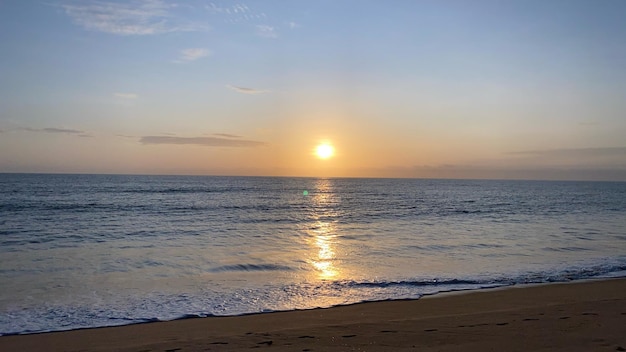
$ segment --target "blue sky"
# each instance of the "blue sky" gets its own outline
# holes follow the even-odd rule
[[[330,176],[606,179],[626,180],[626,2],[622,1],[218,1],[52,1],[0,1],[0,172],[51,172]],[[336,156],[323,161],[311,153],[322,141],[334,145]]]

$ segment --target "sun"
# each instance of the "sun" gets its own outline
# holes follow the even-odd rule
[[[318,145],[315,150],[315,154],[318,158],[323,159],[327,159],[331,158],[334,154],[334,148],[332,145],[325,143]]]

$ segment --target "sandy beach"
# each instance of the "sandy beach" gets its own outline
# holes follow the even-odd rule
[[[275,351],[482,351],[626,351],[626,278],[596,281],[517,287],[437,295],[416,300],[373,302],[325,309],[270,313],[233,317],[213,317],[141,324],[127,326],[0,337],[0,351],[232,351],[252,349],[269,349]]]

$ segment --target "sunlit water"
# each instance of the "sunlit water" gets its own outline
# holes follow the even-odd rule
[[[373,300],[417,298],[421,295],[456,289],[472,289],[520,283],[562,281],[602,276],[623,276],[626,271],[626,183],[506,181],[205,177],[186,177],[0,174],[0,334],[7,334],[126,324],[191,316],[230,315],[277,310],[304,309]]]

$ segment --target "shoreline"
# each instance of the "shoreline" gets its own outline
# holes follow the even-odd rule
[[[237,316],[193,317],[160,322],[148,322],[117,326],[0,336],[0,350],[39,351],[110,351],[176,351],[235,350],[270,347],[276,351],[356,350],[389,351],[418,348],[422,350],[482,350],[495,347],[505,350],[533,350],[546,348],[550,350],[626,350],[626,338],[622,327],[626,325],[626,278],[606,278],[557,283],[515,285],[491,288],[445,292],[411,299],[364,302],[327,308],[246,314]]]
[[[589,278],[572,280],[573,281],[533,283],[511,284],[505,284],[497,286],[491,286],[475,288],[454,289],[422,294],[419,298],[394,298],[378,300],[366,300],[328,306],[313,307],[309,308],[282,310],[272,310],[246,313],[229,315],[208,315],[204,316],[193,314],[187,314],[177,318],[165,320],[161,320],[157,318],[147,320],[116,325],[106,325],[55,330],[0,334],[0,338],[7,336],[23,336],[43,334],[60,333],[85,330],[125,327],[135,325],[172,322],[193,319],[220,318],[243,317],[278,313],[301,312],[314,310],[329,309],[382,302],[413,301],[442,297],[468,294],[476,292],[480,292],[500,290],[557,284],[570,284],[618,279],[626,279],[626,276],[622,277]]]
[[[317,307],[297,309],[254,312],[230,315],[210,315],[204,316],[192,314],[188,314],[177,318],[166,320],[160,320],[156,318],[149,320],[116,325],[108,325],[55,330],[0,334],[0,338],[8,336],[26,336],[44,334],[62,333],[75,331],[123,327],[137,325],[159,323],[165,323],[192,319],[220,318],[243,317],[278,313],[301,312],[315,310],[330,309],[365,304],[384,302],[407,301],[413,301],[431,298],[436,298],[441,296],[463,294],[486,291],[538,285],[549,285],[554,283],[526,283],[524,284],[508,284],[499,286],[461,289],[455,289],[424,294],[417,298],[394,298],[378,300],[368,300],[322,307]],[[592,279],[583,279],[566,282],[553,282],[565,284],[598,280],[604,280],[606,278]]]

